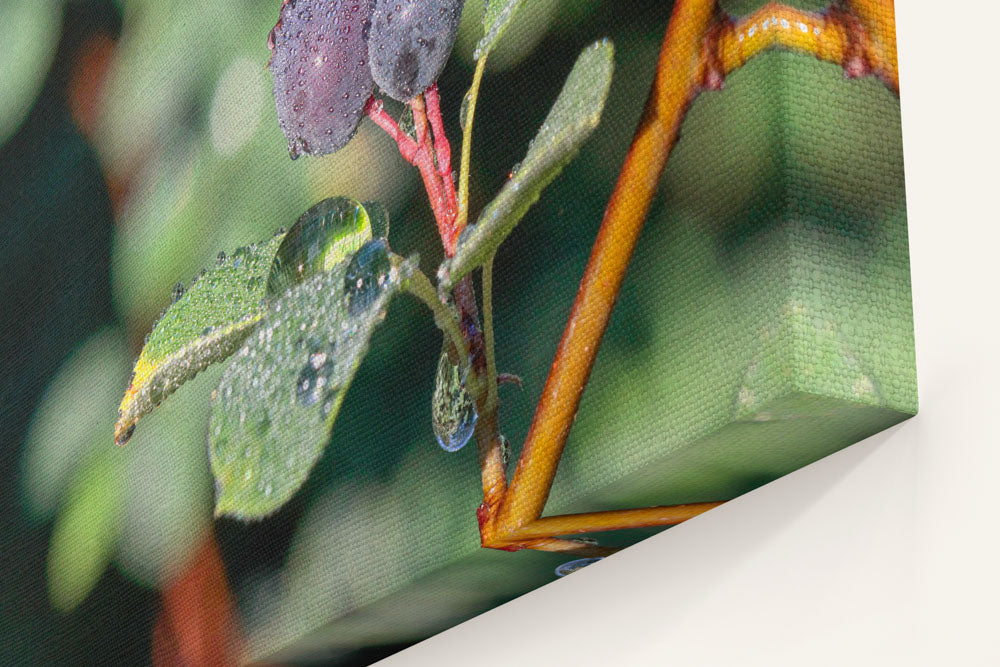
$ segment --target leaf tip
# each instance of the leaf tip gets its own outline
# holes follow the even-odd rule
[[[238,503],[231,494],[227,494],[223,488],[217,484],[216,489],[216,495],[213,513],[215,519],[228,518],[243,519],[243,513],[239,510]]]
[[[137,420],[129,419],[122,417],[116,422],[115,426],[114,441],[117,446],[124,446],[131,438],[136,427]]]

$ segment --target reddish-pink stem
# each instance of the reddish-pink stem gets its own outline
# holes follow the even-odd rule
[[[427,145],[423,143],[417,150],[415,164],[421,173],[432,209],[434,213],[439,233],[447,256],[452,256],[454,252],[454,243],[450,242],[452,222],[446,214],[446,207],[441,187],[441,180],[434,168],[433,159]]]
[[[419,96],[410,102],[417,137],[416,141],[400,129],[396,121],[384,110],[382,102],[372,96],[366,103],[364,111],[374,122],[395,140],[404,159],[418,168],[421,174],[446,255],[450,257],[454,254],[458,232],[455,228],[455,220],[457,216],[457,196],[450,170],[450,146],[445,135],[436,86],[434,86],[426,107],[423,98]],[[430,120],[431,131],[427,130]],[[435,168],[435,156],[438,160]]]
[[[456,188],[452,173],[450,158],[450,146],[444,128],[437,85],[435,82],[424,94],[426,105],[426,114],[433,132],[433,140],[435,148],[439,174],[442,182],[445,198],[446,212],[449,218],[451,232],[446,244],[454,248],[458,235],[462,230],[456,226],[458,213]]]
[[[384,109],[382,101],[370,96],[364,108],[364,112],[381,128],[389,134],[398,145],[401,155],[409,162],[415,165],[415,155],[419,146],[407,134],[400,129],[397,123]]]
[[[436,82],[424,94],[426,105],[427,117],[434,135],[434,142],[439,172],[443,178],[451,179],[450,146],[444,128],[440,105],[440,99]]]
[[[450,257],[453,251],[449,246],[449,241],[452,225],[447,212],[440,176],[434,167],[434,162],[432,154],[431,135],[428,129],[428,121],[422,96],[417,96],[410,101],[418,147],[417,164],[424,179],[429,199],[436,218],[437,225],[446,253]]]

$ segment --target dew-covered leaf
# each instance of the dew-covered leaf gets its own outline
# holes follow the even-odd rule
[[[284,235],[279,234],[264,242],[237,249],[230,257],[220,252],[215,266],[204,272],[186,291],[179,283],[173,294],[174,300],[155,325],[135,365],[132,378],[119,408],[119,418],[115,428],[115,440],[119,445],[127,442],[139,418],[146,414],[180,386],[210,364],[224,359],[234,352],[256,325],[262,314],[261,302],[264,297],[273,259]]]
[[[366,242],[372,239],[372,226],[366,206],[346,197],[332,197],[318,203],[305,212],[287,232],[275,255],[272,268],[267,281],[267,293],[268,297],[281,296],[289,288],[318,273],[329,270],[359,249]]]
[[[524,4],[525,0],[487,0],[484,10],[483,24],[484,30],[484,35],[475,49],[474,56],[476,60],[485,55],[490,51],[509,24],[516,11]]]
[[[527,155],[497,196],[482,212],[476,224],[463,232],[454,257],[446,262],[442,274],[443,286],[447,287],[484,262],[513,229],[544,189],[576,154],[585,140],[598,124],[610,84],[613,68],[613,46],[605,40],[587,47],[578,58],[562,90],[529,148]]]
[[[328,442],[333,423],[353,376],[365,355],[375,326],[383,319],[390,298],[406,281],[415,266],[409,260],[393,267],[385,239],[375,239],[365,244],[351,259],[292,288],[271,304],[255,334],[251,336],[225,373],[214,395],[209,430],[209,456],[216,483],[216,514],[246,519],[261,518],[280,508],[304,482]]]

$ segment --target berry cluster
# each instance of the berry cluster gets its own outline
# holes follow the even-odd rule
[[[464,0],[283,0],[278,22],[272,30],[268,42],[272,55],[269,65],[274,77],[274,90],[279,123],[288,140],[292,158],[300,154],[323,155],[341,149],[354,135],[376,83],[388,95],[402,102],[409,102],[433,85],[442,70],[454,43]]]

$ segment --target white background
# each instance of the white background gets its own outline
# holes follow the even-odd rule
[[[386,665],[662,665],[1000,665],[1000,422],[994,413],[1000,402],[1000,354],[998,350],[1000,264],[1000,144],[998,134],[1000,68],[1000,2],[901,0],[896,4],[920,409],[918,417],[783,478],[563,580],[559,580],[387,659]]]

